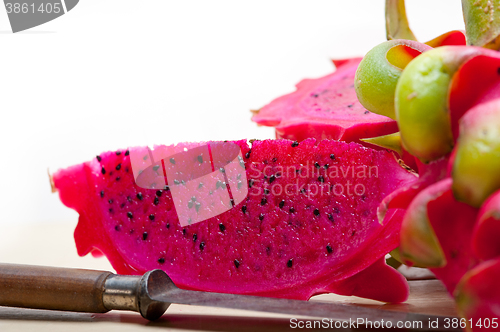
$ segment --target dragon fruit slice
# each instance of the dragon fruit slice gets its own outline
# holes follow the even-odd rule
[[[300,143],[284,140],[254,141],[250,148],[245,141],[230,142],[186,143],[170,147],[158,146],[153,150],[138,148],[100,154],[97,159],[55,172],[53,181],[63,203],[81,214],[74,234],[78,253],[84,255],[97,250],[104,253],[118,273],[139,274],[155,268],[164,269],[180,288],[303,299],[325,292],[363,296],[387,302],[402,302],[408,295],[407,281],[396,271],[384,264],[384,255],[398,246],[402,210],[393,209],[383,225],[376,218],[376,208],[383,198],[397,188],[414,180],[415,176],[401,167],[390,152],[368,149],[357,144],[326,140],[317,143],[313,138]],[[221,213],[203,221],[194,222],[183,228],[180,223],[185,214],[201,212],[217,209]],[[211,153],[217,148],[222,160],[237,160],[220,168],[211,168],[209,155],[203,152],[207,144]],[[166,150],[186,152],[182,158],[164,156]],[[225,154],[224,144],[236,145],[241,153],[229,152]],[[203,170],[191,178],[183,171],[187,168]],[[206,173],[205,162],[209,164],[209,174],[200,180],[201,173]],[[168,171],[173,165],[181,165],[175,173]],[[239,195],[246,187],[248,191],[247,197]],[[143,170],[138,176],[133,168]]]
[[[402,257],[407,259],[410,263],[414,263],[424,267],[430,267],[432,272],[444,283],[449,293],[453,294],[456,286],[464,274],[477,264],[477,260],[472,253],[472,233],[477,216],[478,210],[464,203],[456,201],[451,190],[452,180],[447,178],[428,187],[417,195],[410,205],[405,215],[401,229],[401,243],[400,250]]]
[[[309,137],[319,139],[330,139],[359,142],[359,139],[385,135],[397,132],[397,125],[395,121],[387,117],[372,113],[364,108],[358,101],[354,88],[354,76],[361,58],[334,61],[338,69],[334,73],[318,79],[306,79],[297,84],[297,90],[290,94],[279,97],[258,111],[252,118],[257,124],[276,127],[276,137],[301,141]]]
[[[500,191],[497,191],[488,198],[483,205],[480,210],[474,231],[472,245],[474,253],[479,259],[486,260],[495,258],[500,256]]]
[[[500,318],[500,287],[498,287],[498,281],[500,278],[500,259],[496,259],[487,261],[482,263],[467,273],[463,278],[457,288],[456,295],[457,306],[461,316],[466,318],[467,327],[467,331],[478,331],[497,330]]]

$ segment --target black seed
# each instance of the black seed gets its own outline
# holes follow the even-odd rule
[[[193,242],[196,242],[197,238],[197,234],[195,234],[197,233],[193,234]]]
[[[143,196],[141,192],[140,192],[136,195],[139,200],[142,200],[143,198]]]
[[[116,181],[119,181],[121,178],[120,177],[116,177]]]
[[[182,231],[184,236],[186,233],[186,229],[184,228]]]
[[[234,199],[230,199],[230,203],[231,207],[234,207],[235,205]],[[199,208],[197,206],[197,212]]]
[[[174,158],[170,158],[170,163],[175,164],[175,159]]]
[[[318,210],[317,208],[313,211],[314,215],[319,216],[320,214],[319,208]]]
[[[283,200],[279,203],[279,207],[282,209],[283,208],[285,204],[285,200]]]
[[[161,197],[163,192],[162,190],[157,190],[156,192],[156,196]]]
[[[199,163],[203,163],[203,159],[202,155],[199,155],[197,158],[199,162]]]
[[[326,249],[328,253],[332,253],[333,251],[332,247],[329,245],[328,246],[327,244]]]
[[[144,241],[147,240],[148,234],[149,233],[145,232],[143,234],[143,239]]]
[[[127,201],[132,202],[132,200],[130,196],[127,196]]]
[[[121,226],[120,225],[116,225],[115,228],[116,231],[120,231],[121,230]]]
[[[153,165],[153,170],[156,172],[158,170],[160,166],[159,165],[155,165],[154,167]]]
[[[129,154],[129,150],[128,150],[125,152],[125,156],[128,156]]]
[[[125,203],[123,203],[119,206],[122,208],[125,207]]]
[[[355,105],[352,104],[347,105],[348,108],[351,108]]]
[[[328,219],[333,222],[334,220],[334,218],[332,214],[327,214]]]
[[[121,164],[118,164],[115,168],[117,171],[121,169]]]
[[[270,184],[276,180],[276,176],[274,175],[273,175],[269,178],[269,182]]]
[[[265,215],[262,213],[259,215],[259,220],[262,221],[263,220]]]
[[[155,197],[154,199],[154,203],[153,201],[154,205],[158,205],[159,204],[159,200],[158,197]]]
[[[127,217],[131,219],[133,218],[133,216],[132,212],[127,212]]]
[[[262,206],[266,204],[267,203],[267,199],[266,198],[262,198],[261,203]]]
[[[102,158],[98,155],[97,154],[96,159],[99,161],[97,162],[101,162]]]
[[[265,188],[264,191],[264,195],[269,195],[270,192],[269,189]]]
[[[319,163],[318,162],[314,162],[316,163],[314,164],[317,169],[319,169],[321,167]]]
[[[303,187],[301,190],[301,193],[305,194],[306,192],[306,191]]]
[[[109,213],[113,213],[113,209],[111,208],[107,211],[109,211]]]
[[[275,157],[271,160],[274,162],[277,162],[277,157]]]
[[[223,232],[225,231],[226,227],[221,223],[220,222],[219,227],[220,231]]]
[[[121,155],[121,151],[117,151],[115,152],[117,156]]]
[[[265,160],[262,162],[266,165],[269,163],[267,162],[269,161]]]
[[[203,251],[205,247],[205,243],[203,242],[201,242],[199,246],[200,250]]]
[[[253,184],[254,184],[254,180],[252,179],[250,179],[249,182],[249,188],[252,188]]]
[[[242,212],[245,214],[247,210],[247,206],[245,205],[243,205],[242,208]]]
[[[152,222],[155,218],[155,215],[154,214],[150,214],[149,217],[149,218]]]
[[[291,268],[293,265],[293,260],[291,259],[289,259],[287,263],[287,267]]]
[[[170,228],[170,224],[168,222],[166,225],[167,230],[168,229]]]
[[[368,110],[363,113],[365,114],[369,114],[370,112]]]
[[[329,164],[325,164],[324,167],[326,171],[329,167]]]
[[[330,154],[330,159],[335,160],[335,155],[334,154]]]
[[[104,197],[104,192],[102,189],[100,193],[101,198]]]
[[[111,200],[110,198],[108,201],[109,204],[112,204],[113,202],[112,198]]]
[[[324,178],[321,174],[318,178],[318,181],[322,183],[324,183]]]
[[[101,173],[104,175],[106,172],[105,168],[103,166],[101,169]]]
[[[163,258],[159,258],[158,261],[159,264],[164,264],[165,263],[165,259]]]
[[[294,141],[291,145],[292,148],[296,147],[300,144],[296,141]]]
[[[143,158],[144,162],[145,161],[148,159],[148,155],[145,155]]]
[[[235,267],[238,268],[239,268],[240,264],[240,262],[236,259],[235,258],[234,263]]]
[[[290,213],[294,213],[295,211],[295,210],[292,206],[289,210]]]

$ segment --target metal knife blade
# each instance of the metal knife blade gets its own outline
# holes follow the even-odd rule
[[[381,327],[404,328],[425,331],[460,331],[460,329],[449,328],[454,317],[448,317],[393,311],[332,302],[304,301],[197,291],[179,289],[164,271],[158,270],[149,271],[142,276],[116,275],[109,272],[75,269],[5,264],[0,264],[0,305],[4,306],[71,311],[102,313],[111,310],[127,310],[140,312],[144,318],[151,320],[161,317],[172,303],[179,304],[250,310],[286,314],[298,318],[311,317],[317,320],[330,319],[336,322],[335,328],[340,327],[344,328],[361,327],[364,322],[365,327]],[[344,325],[337,324],[344,321]]]

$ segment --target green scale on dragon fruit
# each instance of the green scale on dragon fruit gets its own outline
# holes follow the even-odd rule
[[[376,214],[377,207],[386,195],[415,180],[415,175],[401,167],[391,153],[367,148],[355,143],[308,139],[300,143],[284,140],[253,141],[250,147],[246,141],[203,143],[185,143],[170,147],[157,146],[152,150],[140,148],[103,153],[91,161],[60,170],[53,175],[53,181],[63,203],[81,214],[74,236],[78,252],[82,256],[91,252],[104,253],[119,274],[140,274],[152,269],[162,268],[180,288],[301,299],[308,299],[313,295],[330,292],[345,295],[355,295],[387,302],[402,302],[408,297],[408,286],[405,279],[395,270],[385,264],[384,256],[399,245],[399,231],[403,210],[391,209],[383,224],[378,222]],[[226,211],[205,220],[194,220],[193,216],[206,210]],[[223,171],[217,168],[211,151],[220,151]],[[189,175],[181,171],[186,169],[200,169]],[[195,194],[186,189],[192,181]],[[230,150],[224,156],[225,146]]]

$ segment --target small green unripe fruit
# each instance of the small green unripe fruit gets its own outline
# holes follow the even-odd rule
[[[355,77],[355,89],[360,103],[369,111],[395,119],[394,99],[394,95],[397,83],[404,69],[412,60],[423,52],[431,49],[431,47],[421,43],[413,41],[400,39],[396,39],[379,44],[367,53],[359,65]]]
[[[487,103],[480,104],[467,112],[462,118],[460,122],[460,133],[457,144],[456,151],[453,163],[452,175],[453,179],[453,191],[456,199],[464,202],[476,207],[480,207],[487,197],[500,188],[500,100],[493,100]]]

